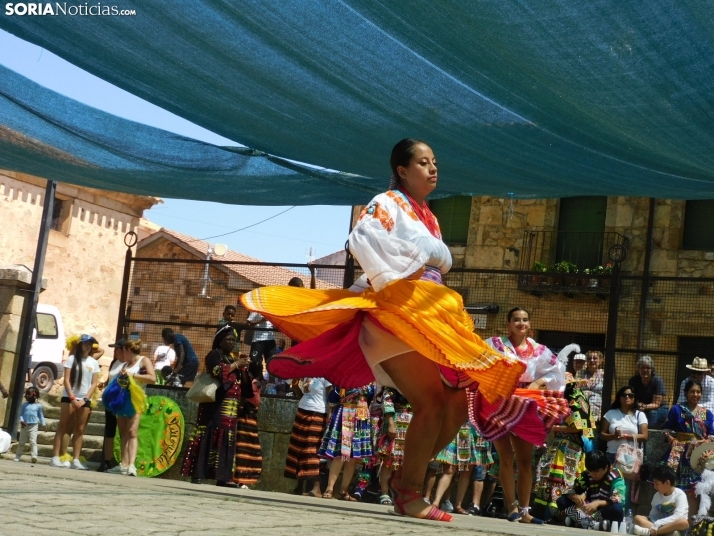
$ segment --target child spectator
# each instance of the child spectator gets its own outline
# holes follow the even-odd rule
[[[234,322],[234,319],[237,312],[237,308],[232,305],[226,305],[224,309],[222,318],[218,321],[217,328],[219,330],[228,324]]]
[[[559,514],[566,516],[565,521],[566,526],[588,526],[592,529],[608,531],[612,521],[622,522],[625,487],[624,481],[620,471],[612,466],[603,452],[598,450],[594,450],[585,455],[585,470],[574,482],[573,489],[566,491],[556,502]]]
[[[21,426],[18,444],[14,462],[19,462],[23,452],[25,443],[29,436],[32,463],[36,463],[38,453],[37,438],[39,423],[46,430],[46,424],[41,404],[38,402],[39,392],[35,387],[28,387],[25,393],[26,402],[22,404],[21,409],[20,424]]]
[[[651,474],[656,492],[651,502],[651,510],[649,516],[636,515],[634,519],[635,526],[634,535],[649,536],[680,535],[680,531],[685,531],[688,527],[688,502],[685,492],[675,486],[676,475],[673,469],[664,464],[653,469]]]

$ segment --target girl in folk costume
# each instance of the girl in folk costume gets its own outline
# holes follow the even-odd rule
[[[393,148],[391,159],[393,180],[390,191],[377,195],[363,211],[349,238],[349,248],[366,274],[349,290],[319,290],[285,287],[262,287],[242,296],[241,301],[248,310],[258,312],[291,338],[303,342],[274,357],[269,366],[270,372],[278,377],[323,376],[335,384],[348,388],[358,387],[376,380],[382,385],[395,387],[410,400],[414,414],[406,437],[403,467],[392,479],[393,490],[398,491],[394,513],[449,522],[452,517],[422,501],[421,489],[429,460],[450,442],[467,416],[465,387],[477,384],[482,396],[492,404],[511,395],[525,367],[515,356],[504,356],[487,345],[473,331],[473,322],[464,310],[462,297],[442,284],[441,276],[451,268],[451,254],[441,239],[438,223],[424,201],[437,185],[436,157],[429,146],[417,140],[404,139]]]
[[[404,444],[407,430],[412,418],[412,411],[408,401],[395,388],[385,387],[382,392],[381,401],[381,417],[377,431],[375,445],[376,461],[381,464],[379,478],[381,491],[380,504],[392,505],[393,501],[389,493],[388,481],[392,474],[400,468],[403,462],[404,452]]]
[[[233,481],[236,465],[236,429],[241,397],[248,398],[253,396],[252,384],[246,368],[251,362],[247,355],[241,353],[237,360],[232,353],[237,338],[236,333],[230,325],[226,325],[215,334],[212,351],[206,356],[205,371],[221,382],[216,392],[215,401],[199,404],[196,428],[189,439],[182,467],[181,474],[191,478],[192,483],[200,483],[202,479],[215,479],[218,486],[237,487]]]
[[[368,461],[373,456],[372,445],[372,437],[369,410],[369,400],[373,395],[373,386],[369,385],[361,388],[340,390],[340,402],[333,411],[331,419],[323,438],[318,456],[332,460],[326,490],[323,494],[323,498],[332,498],[335,484],[344,465],[344,470],[339,499],[353,501],[358,500],[349,494],[348,489],[358,463]]]
[[[596,421],[592,414],[588,398],[583,392],[584,382],[574,379],[569,375],[564,394],[570,408],[570,413],[561,424],[553,426],[545,450],[536,465],[535,486],[535,508],[547,519],[557,511],[556,500],[567,490],[572,489],[575,480],[584,469],[584,455],[594,449]]]
[[[482,438],[473,425],[467,421],[460,429],[457,435],[448,446],[437,455],[436,460],[442,464],[443,474],[437,485],[434,502],[436,504],[440,504],[443,497],[457,514],[469,515],[468,511],[463,508],[462,504],[471,479],[471,472],[477,465],[486,469],[494,462],[490,452],[490,443]],[[455,472],[459,473],[455,506],[450,504],[451,483]],[[480,505],[474,504],[475,508]]]
[[[472,396],[469,408],[471,420],[484,437],[494,444],[499,458],[499,475],[508,511],[508,520],[542,524],[543,521],[528,514],[532,481],[532,459],[534,445],[543,445],[551,427],[569,414],[568,404],[563,395],[565,384],[565,367],[567,356],[578,345],[568,345],[557,357],[545,347],[527,336],[530,330],[530,321],[528,312],[517,306],[507,314],[508,337],[490,337],[486,342],[494,349],[521,360],[527,368],[519,379],[519,386],[514,395],[505,400],[494,403],[486,399],[479,391]],[[514,454],[519,476],[518,481],[518,501],[515,492],[515,477],[513,468]]]

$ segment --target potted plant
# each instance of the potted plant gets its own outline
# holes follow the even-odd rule
[[[547,270],[547,265],[539,261],[536,261],[533,266],[532,269],[533,272],[545,273]],[[546,277],[538,275],[532,277],[532,282],[536,284],[546,284]]]
[[[595,269],[589,269],[587,268],[583,270],[583,273],[585,277],[586,283],[588,287],[597,287],[598,285],[598,278],[590,276],[595,275]]]
[[[604,268],[602,268],[601,276],[602,275],[609,276],[613,275],[612,274],[613,269],[611,263],[607,263]],[[603,286],[610,286],[611,277],[602,277],[604,278],[600,278],[600,285]]]

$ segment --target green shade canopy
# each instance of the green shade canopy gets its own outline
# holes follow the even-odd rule
[[[552,1],[482,0],[477,2],[409,0],[389,2],[369,0],[248,0],[238,3],[209,0],[178,3],[165,0],[122,3],[121,9],[136,9],[136,16],[0,16],[0,28],[45,48],[113,84],[223,136],[276,157],[258,157],[292,175],[296,194],[290,204],[359,204],[387,185],[389,152],[396,141],[407,136],[423,138],[436,150],[440,169],[439,195],[492,195],[518,198],[587,195],[629,195],[692,199],[714,197],[714,4],[699,0],[631,2],[608,0],[556,0]],[[282,204],[275,199],[285,196],[285,180],[267,181],[228,200],[205,173],[189,178],[177,171],[149,169],[111,184],[103,177],[118,173],[108,161],[97,171],[77,171],[70,182],[95,181],[95,186],[159,195],[252,204]],[[282,167],[288,158],[345,173],[333,174]],[[153,153],[152,140],[134,139],[126,158]],[[40,106],[41,115],[82,123],[98,118],[68,117]],[[237,190],[249,181],[237,167],[230,172]],[[190,168],[195,151],[179,159]],[[29,163],[19,158],[8,168],[17,169]]]

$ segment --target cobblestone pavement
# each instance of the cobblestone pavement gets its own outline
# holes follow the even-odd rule
[[[31,535],[35,536],[71,534],[84,536],[135,534],[157,536],[229,535],[247,534],[251,536],[270,535],[312,536],[317,534],[332,535],[449,535],[492,536],[504,534],[523,535],[554,535],[568,533],[564,527],[538,527],[491,519],[457,516],[453,523],[439,523],[408,519],[390,515],[387,507],[381,506],[293,496],[287,494],[218,488],[169,480],[134,478],[5,461],[0,461],[0,536]]]

